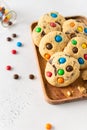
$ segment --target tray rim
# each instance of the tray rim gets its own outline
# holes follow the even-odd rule
[[[65,102],[69,103],[69,102],[83,100],[83,99],[86,100],[87,99],[87,95],[77,96],[79,97],[73,97],[72,99],[72,97],[68,99],[63,99],[59,100],[57,99],[53,99],[49,98],[49,97],[46,91],[45,84],[43,80],[43,78],[41,74],[41,69],[39,63],[38,55],[37,52],[37,48],[36,50],[37,46],[33,43],[33,39],[32,38],[32,43],[34,48],[35,58],[36,56],[35,60],[36,58],[37,65],[39,72],[40,75],[39,75],[41,82],[42,88],[44,95],[45,100],[49,103],[54,105],[58,104],[67,103]],[[78,18],[77,19],[80,17],[83,19],[87,20],[87,17],[81,15],[78,15],[74,16],[67,16],[64,18],[69,19],[73,18],[72,19]],[[32,27],[33,25],[39,23],[37,21],[33,21],[35,22],[31,23],[30,30],[32,35]]]

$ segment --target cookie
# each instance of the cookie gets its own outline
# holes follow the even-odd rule
[[[55,31],[51,32],[44,36],[41,40],[39,46],[39,51],[41,55],[44,59],[49,60],[49,59],[53,53],[54,54],[56,52],[58,52],[63,51],[68,42],[69,39],[67,37],[63,32],[59,31]]]
[[[70,39],[77,36],[82,36],[86,38],[87,38],[87,28],[85,24],[81,22],[79,22],[73,19],[68,19],[70,20],[67,20],[64,22],[62,27],[63,31]]]
[[[51,22],[49,23],[45,24],[47,25],[41,26],[37,25],[34,29],[32,33],[32,35],[33,41],[36,46],[39,46],[40,41],[44,35],[45,35],[52,31],[58,31],[59,30],[60,31],[61,30],[61,26],[60,25],[56,23]]]
[[[65,19],[62,15],[55,11],[51,12],[50,12],[46,14],[45,14],[42,16],[40,18],[38,22],[38,25],[43,26],[45,24],[46,25],[48,23],[52,22],[57,23],[61,25],[62,25],[65,20]]]
[[[87,68],[85,71],[84,69],[81,73],[81,76],[83,80],[87,80]]]
[[[87,67],[87,39],[86,39],[82,37],[75,37],[73,38],[72,38],[65,48],[64,51],[65,53],[69,54],[78,60],[78,61],[80,65],[80,69],[86,69]]]
[[[47,62],[45,70],[45,76],[47,81],[52,85],[58,87],[64,87],[69,85],[75,81],[79,76],[80,75],[80,71],[79,70],[80,66],[77,60],[77,59],[74,58],[68,55],[67,54],[67,53],[62,52],[58,52],[54,54],[53,54],[48,62]]]

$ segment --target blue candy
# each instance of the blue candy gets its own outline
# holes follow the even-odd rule
[[[66,62],[66,58],[62,57],[58,59],[59,63],[62,64]]]
[[[78,58],[79,65],[80,64],[84,64],[84,62],[83,58],[79,57],[81,58]]]
[[[60,35],[56,35],[55,38],[56,43],[57,42],[61,42],[62,41],[62,37]]]
[[[17,42],[17,44],[16,44],[19,48],[20,46],[21,48],[22,44],[21,42]]]
[[[84,32],[87,33],[87,28],[84,28]]]
[[[51,13],[51,17],[56,18],[57,16],[57,14],[53,13]]]

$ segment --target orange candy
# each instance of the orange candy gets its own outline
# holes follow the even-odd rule
[[[61,83],[59,84],[64,83],[64,78],[60,77],[58,79],[58,83]]]
[[[50,54],[46,54],[44,55],[45,59],[49,60],[48,59],[50,58]]]
[[[52,126],[50,123],[47,123],[45,126],[45,127],[47,130],[51,130]]]
[[[70,24],[71,27],[74,27],[75,25],[74,21],[73,23],[72,21]]]

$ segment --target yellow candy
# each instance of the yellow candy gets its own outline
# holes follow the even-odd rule
[[[6,17],[9,21],[11,19],[12,15],[9,13],[10,14],[6,15]]]
[[[79,32],[83,32],[83,28],[80,26],[79,25],[77,29]]]
[[[81,45],[83,49],[87,48],[87,44],[85,43],[84,43]]]
[[[10,10],[5,9],[5,13],[6,15],[9,11]]]

